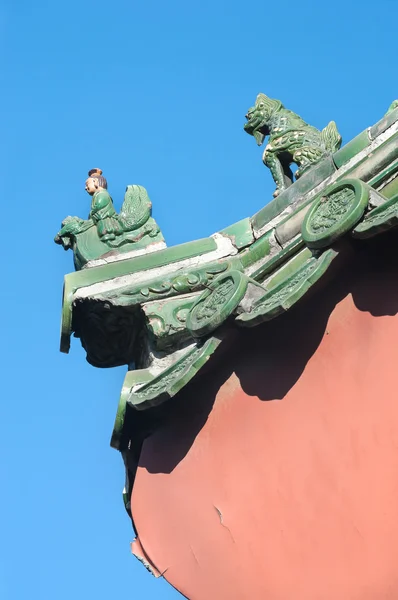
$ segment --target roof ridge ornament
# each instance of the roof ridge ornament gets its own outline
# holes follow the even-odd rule
[[[358,135],[339,150],[341,139],[333,120],[322,132],[309,125],[278,101],[259,93],[254,107],[248,111],[245,130],[262,143],[266,135],[271,136],[264,153],[277,185],[276,198],[263,206],[255,215],[245,218],[206,238],[167,248],[160,230],[151,216],[151,203],[144,187],[137,185],[128,186],[120,213],[116,212],[101,169],[90,170],[85,189],[93,197],[89,218],[68,217],[54,240],[66,249],[73,248],[77,272],[65,276],[61,339],[61,350],[68,353],[71,333],[80,339],[91,365],[102,367],[127,365],[128,369],[123,386],[111,444],[124,453],[131,447],[139,454],[140,440],[152,422],[151,410],[176,395],[210,362],[214,365],[218,353],[229,346],[239,327],[254,327],[278,317],[296,305],[325,275],[337,272],[349,238],[369,238],[398,225],[398,101],[394,101],[382,119]],[[293,183],[290,162],[298,163],[298,181]]]
[[[336,125],[333,120],[321,131],[309,125],[297,114],[285,108],[279,100],[270,98],[261,92],[256,99],[255,105],[249,109],[246,115],[247,122],[244,126],[244,130],[255,138],[258,145],[262,145],[266,136],[270,137],[263,153],[263,162],[270,170],[276,184],[276,189],[273,195],[277,196],[293,183],[293,174],[290,167],[294,162],[298,167],[295,176],[297,180],[304,173],[323,159],[337,151],[341,146],[342,138],[337,129]]]
[[[85,190],[92,198],[91,208],[88,219],[84,220],[78,217],[66,217],[62,223],[61,229],[54,238],[55,242],[63,246],[65,250],[73,249],[75,266],[78,270],[103,257],[107,260],[112,255],[123,255],[127,252],[132,253],[137,250],[149,252],[165,247],[164,239],[156,222],[151,216],[152,204],[145,188],[138,185],[127,185],[123,204],[119,215],[115,210],[112,199],[107,190],[108,185],[101,169],[95,168],[89,171],[85,184]]]

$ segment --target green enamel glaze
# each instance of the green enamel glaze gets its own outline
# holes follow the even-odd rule
[[[161,299],[165,300],[173,297],[202,291],[217,276],[229,269],[243,270],[239,258],[237,257],[231,257],[227,260],[223,259],[217,262],[209,263],[199,268],[187,267],[148,281],[143,285],[139,282],[132,285],[122,286],[106,294],[106,297],[116,305],[121,306],[129,306]],[[100,292],[93,297],[102,298],[103,294]]]
[[[274,200],[267,205],[252,217],[252,223],[255,230],[261,229],[269,222],[279,215],[288,205],[296,203],[302,205],[300,201],[310,191],[325,180],[335,172],[335,167],[330,166],[332,161],[326,160],[311,169],[307,175],[305,175]],[[395,134],[373,151],[371,155],[366,156],[349,170],[340,176],[341,178],[352,177],[358,178],[367,181],[379,174],[384,168],[390,168],[391,163],[398,157],[398,134]],[[341,152],[351,144],[344,146],[339,152]],[[367,132],[366,131],[356,137],[364,136]],[[310,181],[307,187],[307,177]],[[366,145],[370,142],[369,138]],[[357,150],[358,152],[363,148]]]
[[[214,280],[195,302],[188,315],[186,324],[188,329],[194,337],[202,337],[211,333],[221,325],[234,311],[244,296],[247,289],[249,278],[245,275],[238,271],[232,270]]]
[[[333,155],[333,159],[335,164],[337,168],[339,168],[346,163],[357,154],[361,151],[365,149],[371,142],[368,130],[365,130],[358,135],[352,140],[335,153]]]
[[[334,122],[331,122],[321,131],[309,125],[297,114],[284,108],[283,104],[278,100],[272,99],[260,92],[254,106],[250,108],[246,116],[247,122],[244,127],[245,131],[255,138],[258,145],[262,144],[266,136],[270,137],[263,154],[263,162],[270,170],[276,184],[275,197],[284,191],[293,181],[293,177],[290,167],[291,163],[297,164],[296,178],[300,177],[317,163],[337,150],[341,144],[341,137]]]
[[[288,279],[294,275],[306,262],[313,257],[312,252],[307,248],[305,248],[296,255],[291,259],[283,266],[279,269],[277,273],[270,278],[266,283],[267,290],[271,290],[277,286],[282,282]]]
[[[272,256],[269,260],[265,262],[257,269],[250,276],[257,281],[262,281],[268,274],[272,272],[302,248],[304,245],[301,235],[290,242],[286,247],[282,249],[277,253]]]
[[[190,349],[178,360],[171,366],[166,369],[159,375],[130,395],[128,402],[132,406],[137,410],[143,410],[157,405],[172,397],[190,381],[207,361],[217,348],[221,342],[221,338],[212,337],[199,346]]]
[[[312,257],[293,274],[280,283],[261,298],[255,305],[250,313],[243,313],[236,318],[237,324],[248,327],[252,327],[257,325],[264,321],[268,321],[287,311],[302,298],[313,285],[324,275],[330,264],[337,254],[334,250],[329,249],[319,258]]]
[[[257,240],[251,245],[249,249],[240,255],[241,265],[245,268],[253,264],[264,257],[270,254],[271,250],[271,244],[270,239],[272,235],[272,231],[269,231],[264,235]]]
[[[148,327],[149,333],[153,336],[157,349],[164,349],[175,344],[184,341],[189,338],[189,332],[186,326],[187,317],[190,310],[195,301],[196,296],[184,297],[180,297],[150,302],[143,305],[143,309],[148,321]]]
[[[344,179],[326,189],[322,194],[316,198],[306,216],[302,226],[302,234],[304,242],[311,248],[317,249],[327,247],[354,227],[362,217],[369,200],[370,186],[357,179]]]
[[[397,121],[398,121],[398,108],[396,108],[391,110],[377,123],[370,128],[369,131],[370,138],[373,140],[379,135],[383,133]]]
[[[397,108],[398,108],[398,101],[397,99],[393,101],[389,107],[389,108],[386,114],[390,113],[391,112]]]
[[[252,217],[252,223],[255,230],[261,229],[276,217],[288,206],[301,198],[319,184],[323,182],[328,177],[332,175],[336,170],[331,158],[327,158],[312,168],[309,172],[305,174],[292,185],[279,195],[272,201],[267,204]]]
[[[222,230],[220,233],[229,237],[234,245],[239,249],[244,248],[249,245],[254,241],[254,236],[252,230],[251,222],[250,218],[246,218]]]
[[[365,157],[343,175],[343,177],[347,177],[347,176],[360,179],[367,182],[398,158],[398,133],[396,133],[377,148],[368,153]]]
[[[131,185],[126,188],[125,198],[119,215],[113,205],[113,201],[107,190],[101,187],[92,195],[91,209],[88,220],[83,220],[77,217],[67,217],[62,224],[62,228],[55,237],[55,242],[61,245],[66,249],[73,248],[75,268],[80,269],[88,262],[113,253],[118,254],[147,247],[156,242],[163,242],[164,239],[157,224],[151,216],[152,205],[145,188],[137,185]]]
[[[153,379],[153,374],[152,376],[147,368],[142,370],[128,371],[125,377],[119,401],[113,430],[110,445],[115,449],[120,450],[120,444],[123,437],[123,433],[125,421],[127,402],[130,396],[132,388],[137,385],[147,383]]]
[[[384,188],[382,190],[382,194],[387,198],[392,198],[398,194],[398,177],[394,178],[390,183],[386,184]]]
[[[352,233],[353,237],[358,238],[369,238],[386,231],[398,225],[398,194],[382,205],[369,212],[361,223],[359,223]]]
[[[62,308],[61,321],[60,344],[60,351],[63,353],[68,353],[70,349],[70,337],[72,330],[72,305],[71,294],[66,290],[66,286],[64,285],[63,301]]]
[[[174,395],[195,376],[217,347],[228,328],[215,330],[234,315],[241,326],[252,326],[271,319],[289,309],[323,276],[336,254],[333,248],[315,256],[308,247],[324,248],[353,228],[355,237],[368,237],[398,225],[398,133],[391,136],[391,127],[397,120],[398,103],[393,103],[389,114],[367,132],[363,132],[338,152],[340,137],[333,122],[321,132],[305,123],[298,115],[284,109],[280,102],[260,95],[249,113],[246,130],[259,141],[270,135],[263,159],[276,181],[276,198],[250,219],[246,218],[222,230],[218,236],[159,250],[162,235],[150,214],[150,201],[144,189],[133,185],[119,215],[114,209],[112,200],[106,190],[94,194],[89,219],[67,218],[57,240],[65,247],[73,247],[77,272],[65,277],[61,346],[67,352],[72,325],[86,350],[88,361],[101,367],[116,364],[136,365],[138,370],[128,372],[122,391],[111,444],[124,451],[135,435],[153,424],[153,410],[137,418],[137,412],[156,406]],[[367,213],[360,223],[370,194],[372,207],[384,200],[367,183],[380,190],[388,201]],[[370,151],[369,142],[381,134],[390,135],[384,143]],[[297,181],[293,184],[289,166],[292,161],[299,165]],[[347,172],[337,171],[353,158],[358,162]],[[228,255],[215,259],[210,253],[218,250]],[[140,256],[134,255],[136,250],[146,252]],[[86,290],[80,288],[103,284]],[[330,178],[337,179],[331,187]]]
[[[206,238],[184,244],[138,257],[81,270],[65,276],[64,285],[63,305],[61,331],[61,351],[67,353],[69,349],[72,318],[72,307],[73,295],[79,288],[98,283],[133,273],[152,269],[176,262],[203,255],[217,249],[217,244],[213,238]]]
[[[122,255],[128,252],[136,251],[145,248],[151,252],[151,246],[165,241],[154,220],[151,217],[144,226],[134,231],[134,235],[127,236],[127,234],[123,234],[126,240],[135,238],[136,241],[127,242],[117,248],[110,247],[111,241],[107,245],[99,239],[97,228],[93,227],[80,233],[75,235],[73,244],[75,268],[78,270],[85,266],[88,262],[97,259],[114,255]]]
[[[295,211],[285,219],[279,223],[275,229],[275,236],[278,242],[281,246],[285,246],[290,241],[301,232],[302,223],[314,199],[310,199],[305,202]]]
[[[205,254],[217,250],[217,245],[214,238],[209,237],[175,246],[166,249],[129,259],[114,262],[73,273],[66,276],[68,280],[68,287],[74,291],[79,288],[137,272],[152,269]]]
[[[390,179],[394,175],[398,172],[398,160],[396,160],[383,169],[368,181],[369,185],[374,188],[378,188],[386,181]],[[384,190],[383,188],[383,196],[384,194]]]

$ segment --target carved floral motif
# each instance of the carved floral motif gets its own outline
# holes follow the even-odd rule
[[[161,401],[163,396],[173,397],[184,385],[190,381],[220,344],[221,339],[215,337],[211,337],[202,344],[191,349],[175,363],[164,371],[150,382],[145,384],[140,388],[134,391],[129,401],[137,409],[143,409],[157,404]]]
[[[336,250],[330,249],[322,254],[319,258],[313,256],[291,276],[287,278],[270,290],[257,302],[249,313],[244,313],[238,316],[236,320],[239,325],[251,327],[256,325],[264,321],[270,320],[287,310],[297,302],[307,291],[325,272],[337,254]]]
[[[231,262],[221,262],[201,268],[176,275],[169,275],[155,282],[150,285],[141,287],[136,285],[129,287],[117,292],[117,303],[120,305],[133,302],[141,302],[155,300],[164,297],[169,297],[177,295],[190,293],[201,290],[205,287],[218,275],[230,268]],[[111,299],[114,296],[110,295]]]
[[[341,220],[343,216],[349,212],[355,199],[355,193],[353,189],[348,187],[346,187],[327,196],[322,196],[316,210],[313,214],[310,224],[311,229],[318,234],[329,229]]]
[[[304,220],[302,227],[302,235],[305,242],[310,248],[323,248],[331,244],[354,227],[362,217],[369,200],[370,186],[357,179],[345,179],[333,185],[314,201]]]
[[[215,313],[219,312],[220,310],[226,303],[230,297],[235,287],[232,279],[227,279],[217,287],[213,293],[209,294],[197,308],[196,307],[195,317],[197,321],[207,320],[213,317]]]
[[[264,313],[270,311],[275,307],[283,303],[301,283],[307,279],[317,266],[317,259],[311,259],[308,264],[295,275],[279,286],[272,290],[255,306],[253,308],[250,314],[253,316],[259,313]]]
[[[187,319],[187,327],[194,337],[202,337],[209,334],[219,326],[235,311],[246,292],[248,285],[249,278],[241,272],[233,269],[215,279],[206,290],[204,290],[190,310]]]

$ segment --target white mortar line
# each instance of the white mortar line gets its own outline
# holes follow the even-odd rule
[[[218,233],[211,236],[216,242],[218,248],[213,251],[187,259],[178,261],[158,267],[133,273],[102,282],[83,287],[77,290],[72,299],[82,298],[116,290],[122,287],[137,285],[145,288],[145,284],[156,278],[165,276],[171,273],[177,275],[179,270],[195,267],[203,266],[215,260],[229,256],[236,255],[238,251],[229,238]]]

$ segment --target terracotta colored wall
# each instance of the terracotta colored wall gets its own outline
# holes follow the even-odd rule
[[[145,442],[132,499],[135,521],[144,550],[163,575],[191,600],[330,600],[376,600],[398,599],[398,414],[397,389],[398,363],[398,267],[394,246],[385,240],[356,255],[354,264],[283,317],[253,330],[244,331],[217,367],[188,387],[177,401],[170,404],[170,415],[164,426]]]

